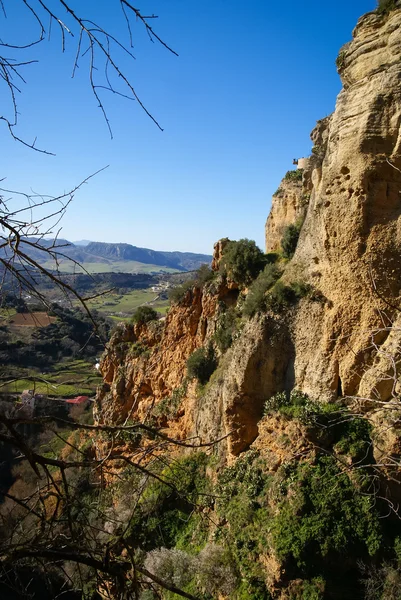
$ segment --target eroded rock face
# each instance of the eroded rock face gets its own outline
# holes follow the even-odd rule
[[[272,200],[272,208],[266,222],[265,229],[265,248],[266,252],[281,252],[281,241],[286,227],[297,222],[300,218],[302,220],[305,216],[310,197],[310,193],[307,182],[310,177],[306,177],[304,182],[296,182],[288,181],[284,178],[281,183]]]
[[[120,423],[129,418],[144,418],[159,401],[171,395],[173,391],[180,387],[186,374],[186,361],[193,351],[204,344],[205,340],[213,333],[213,320],[218,301],[218,295],[204,293],[200,288],[196,287],[188,291],[182,301],[170,311],[165,320],[135,325],[121,324],[109,343],[99,368],[110,391],[99,391],[98,398],[97,418],[104,422]],[[187,435],[184,429],[179,435]]]
[[[398,170],[401,166],[401,10],[395,10],[387,18],[370,13],[361,18],[353,33],[354,38],[340,53],[340,71],[344,86],[338,97],[335,112],[313,132],[316,159],[312,169],[310,197],[296,253],[287,270],[287,278],[309,280],[328,300],[318,308],[309,302],[301,304],[293,322],[293,340],[295,348],[295,385],[317,398],[328,399],[342,393],[350,395],[359,393],[361,379],[374,361],[370,333],[392,322],[401,288],[401,270],[399,260],[401,245],[401,174]],[[288,224],[287,213],[296,216],[296,202],[288,195],[289,207],[273,205],[268,224],[275,220],[276,231],[280,229],[279,220],[283,214],[283,223]],[[272,227],[267,231],[266,246],[271,247]],[[388,393],[383,386],[382,399],[387,399]],[[380,344],[385,341],[388,332],[381,335]],[[393,298],[389,305],[384,299]]]

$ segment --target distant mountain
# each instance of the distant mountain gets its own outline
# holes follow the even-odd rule
[[[137,247],[129,244],[123,243],[88,242],[87,245],[75,244],[63,239],[51,240],[29,238],[29,242],[37,242],[43,249],[28,245],[24,239],[21,240],[24,245],[24,252],[41,265],[45,263],[47,268],[52,268],[49,263],[50,256],[46,250],[53,250],[65,257],[85,266],[85,262],[91,264],[91,272],[96,272],[94,264],[99,263],[99,273],[107,270],[111,272],[120,270],[124,262],[139,263],[138,268],[142,265],[153,265],[157,271],[157,267],[182,271],[191,271],[206,263],[210,264],[213,256],[186,252],[166,252]],[[60,262],[60,271],[63,271],[63,258]],[[7,254],[7,250],[2,250],[3,254]]]
[[[75,241],[71,243],[75,245],[76,246],[86,246],[92,242],[89,240],[78,240],[80,241]]]

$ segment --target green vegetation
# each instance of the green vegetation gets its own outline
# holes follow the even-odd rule
[[[276,282],[281,276],[282,272],[275,264],[267,264],[264,269],[250,287],[243,309],[243,314],[246,316],[252,316],[258,312],[264,312],[267,307],[267,301],[266,292],[273,287]]]
[[[227,522],[228,527],[218,532],[217,541],[226,545],[232,549],[233,558],[240,573],[243,583],[234,597],[243,600],[247,598],[256,598],[262,600],[268,600],[270,595],[265,585],[263,569],[259,560],[269,546],[269,515],[267,501],[269,488],[271,484],[271,477],[266,475],[267,465],[257,452],[251,450],[239,457],[233,466],[225,468],[219,475],[216,492],[217,499],[216,506],[217,512],[221,519]]]
[[[215,276],[215,274],[212,270],[209,265],[205,264],[200,266],[198,270],[196,271],[195,280],[196,284],[200,287],[202,287],[208,282],[213,280]]]
[[[389,14],[391,11],[397,8],[397,0],[378,0],[378,5],[376,10],[378,14],[383,15]]]
[[[181,302],[189,290],[193,289],[197,282],[193,279],[191,279],[186,281],[181,284],[170,289],[168,293],[169,300],[174,303],[178,303]]]
[[[144,305],[146,306],[141,306],[137,308],[132,318],[132,322],[138,324],[144,324],[154,320],[158,319],[158,313],[152,307]]]
[[[341,50],[338,55],[336,59],[336,65],[337,69],[339,72],[344,68],[345,64],[345,60],[346,52],[343,50]],[[320,148],[318,146],[314,146],[312,149],[312,153],[317,154],[316,148]]]
[[[217,367],[217,362],[213,348],[210,344],[207,348],[202,347],[194,351],[187,360],[187,372],[189,378],[196,378],[202,386],[209,381],[210,377]]]
[[[293,282],[289,285],[285,285],[281,280],[276,280],[280,275],[280,271],[273,269],[274,265],[267,265],[264,271],[254,283],[251,287],[245,302],[243,310],[244,316],[250,317],[257,313],[271,311],[278,314],[297,302],[302,298],[312,293],[313,289],[310,285],[303,282]]]
[[[188,380],[185,378],[181,386],[173,391],[171,395],[167,397],[162,399],[156,406],[153,412],[154,415],[158,417],[159,416],[166,417],[170,419],[176,417],[178,410],[185,395],[187,391],[188,385]]]
[[[277,555],[283,560],[293,560],[298,567],[305,568],[309,565],[318,564],[328,555],[335,556],[339,559],[345,556],[373,556],[378,553],[382,542],[380,515],[375,505],[375,499],[367,493],[369,486],[369,480],[363,472],[355,473],[352,481],[347,473],[343,472],[333,456],[318,456],[314,462],[295,462],[285,466],[282,473],[285,485],[284,492],[285,496],[272,523],[272,539]]]
[[[311,151],[314,156],[321,162],[322,162],[325,154],[325,147],[319,144],[313,146]],[[341,58],[337,60],[339,60],[342,67],[338,67],[339,69],[343,67],[345,64],[344,62],[345,58],[345,51],[341,56],[340,52]]]
[[[282,188],[280,187],[273,193],[273,197],[282,197],[282,196],[284,192]]]
[[[151,478],[140,500],[138,507],[133,516],[126,534],[127,539],[133,539],[136,546],[144,550],[151,550],[155,548],[191,546],[195,539],[195,530],[197,539],[194,548],[199,549],[206,541],[205,534],[207,529],[203,521],[196,518],[192,519],[191,515],[195,504],[200,502],[200,495],[210,491],[210,483],[206,475],[207,457],[202,453],[194,453],[189,456],[172,461],[170,465],[160,469],[157,475],[162,481]],[[132,491],[133,485],[126,485],[128,494]]]
[[[216,274],[211,270],[209,266],[205,264],[200,267],[195,273],[194,277],[185,281],[181,284],[170,289],[168,295],[169,299],[173,302],[178,303],[184,298],[187,292],[195,287],[202,288],[209,282],[213,280]]]
[[[114,272],[125,273],[158,273],[162,272],[167,273],[177,273],[181,271],[178,269],[152,264],[147,264],[131,260],[111,260],[107,262],[83,262],[78,265],[67,259],[60,259],[60,273],[72,274],[79,273],[90,273],[90,274]],[[50,270],[55,269],[55,263],[51,260],[41,262],[43,267]]]
[[[240,319],[235,308],[230,308],[221,314],[217,323],[217,328],[213,338],[221,352],[225,352],[232,344]]]
[[[294,170],[288,170],[284,177],[284,180],[288,182],[300,182],[302,181],[303,173],[303,169],[298,169]]]
[[[128,343],[127,354],[127,358],[137,358],[140,356],[144,356],[148,357],[150,354],[150,352],[147,346],[138,341],[130,343]]]
[[[92,396],[96,391],[97,386],[102,382],[101,376],[94,368],[94,364],[81,360],[65,360],[50,368],[46,374],[42,374],[32,369],[13,369],[9,371],[7,379],[2,380],[0,384],[0,393],[20,393],[26,389],[34,389],[35,393],[42,394],[54,397],[71,397],[79,395],[87,395]],[[13,377],[14,370],[16,375]]]
[[[280,254],[277,252],[270,252],[266,254],[265,255],[265,259],[267,264],[272,264],[276,263],[279,259],[280,258]]]
[[[94,333],[94,324],[87,314],[77,308],[73,309],[63,308],[55,303],[48,315],[53,318],[53,322],[47,325],[50,319],[44,313],[34,314],[27,313],[25,321],[29,324],[24,326],[23,314],[16,314],[19,320],[17,324],[6,323],[0,330],[0,363],[21,368],[34,367],[43,369],[55,364],[67,357],[76,358],[93,358],[101,352],[109,335],[110,327],[107,321],[95,312],[91,314],[98,329]]]
[[[292,258],[295,252],[298,242],[299,237],[303,222],[302,220],[298,220],[295,224],[291,224],[285,228],[281,241],[281,245],[284,258]]]
[[[152,303],[152,307],[159,311],[168,304],[167,300],[156,300],[158,294],[150,289],[136,289],[123,294],[115,293],[106,294],[88,302],[90,309],[94,309],[103,314],[118,313],[131,313],[137,309],[140,306],[147,303]]]
[[[220,268],[222,273],[226,275],[240,285],[247,286],[255,279],[266,264],[266,258],[262,251],[258,248],[253,240],[242,239],[238,241],[229,241],[224,250]]]
[[[266,401],[264,405],[264,415],[270,415],[277,412],[290,419],[296,419],[306,425],[320,426],[319,439],[324,440],[325,432],[330,432],[330,443],[337,455],[345,455],[354,461],[363,462],[371,458],[372,447],[371,432],[372,428],[369,422],[365,419],[354,415],[338,404],[316,402],[307,395],[297,390],[292,390],[290,394],[283,392],[277,393]]]

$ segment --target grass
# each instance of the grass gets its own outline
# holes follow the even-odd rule
[[[59,363],[48,373],[39,373],[35,371],[27,369],[19,369],[16,373],[15,379],[9,382],[1,382],[0,393],[20,393],[26,389],[35,389],[35,393],[59,397],[64,397],[80,395],[94,395],[97,387],[102,381],[100,374],[94,370],[94,364],[82,360],[73,360]]]
[[[124,318],[115,313],[125,313],[132,314],[139,306],[151,303],[150,306],[164,315],[169,305],[168,300],[155,300],[159,294],[148,289],[139,289],[133,290],[126,294],[122,295],[110,293],[88,302],[88,306],[92,309],[98,310],[101,313],[111,315],[114,320],[127,320],[128,316]]]
[[[159,265],[147,264],[136,261],[111,261],[107,263],[103,262],[84,262],[79,266],[72,262],[67,260],[60,260],[59,268],[60,272],[69,274],[86,272],[91,273],[107,273],[111,272],[118,273],[148,273],[155,272],[176,273],[181,272],[177,269],[165,267]],[[51,270],[55,268],[55,264],[52,260],[42,262],[43,267]]]
[[[16,309],[14,308],[0,308],[0,324],[5,324],[2,322],[10,320],[9,319],[16,314]]]

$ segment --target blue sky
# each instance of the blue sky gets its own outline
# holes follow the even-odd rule
[[[124,242],[160,250],[175,250],[212,253],[213,243],[222,237],[254,239],[264,248],[264,224],[270,208],[271,197],[286,171],[292,167],[292,158],[310,154],[311,145],[309,134],[317,120],[332,113],[341,84],[334,63],[341,45],[348,41],[360,15],[375,8],[376,0],[299,1],[237,0],[145,0],[139,5],[143,13],[159,15],[153,24],[158,34],[180,54],[178,58],[150,41],[138,25],[134,24],[134,61],[117,53],[118,62],[129,76],[141,100],[165,129],[162,133],[136,104],[105,91],[102,96],[113,131],[112,140],[88,85],[88,56],[83,58],[77,77],[70,79],[77,41],[70,41],[62,55],[60,37],[54,25],[51,39],[30,50],[28,58],[39,58],[39,62],[23,68],[26,82],[19,97],[19,135],[32,141],[37,135],[37,144],[56,153],[56,157],[37,154],[12,140],[2,125],[2,155],[0,176],[5,188],[59,195],[105,165],[111,165],[78,192],[63,220],[63,237],[72,240],[86,239],[111,242]],[[128,41],[117,0],[70,0],[80,14],[96,21],[123,40]],[[20,0],[8,0],[6,28],[0,36],[4,41],[28,39],[33,25]],[[48,0],[56,8],[58,0]]]

